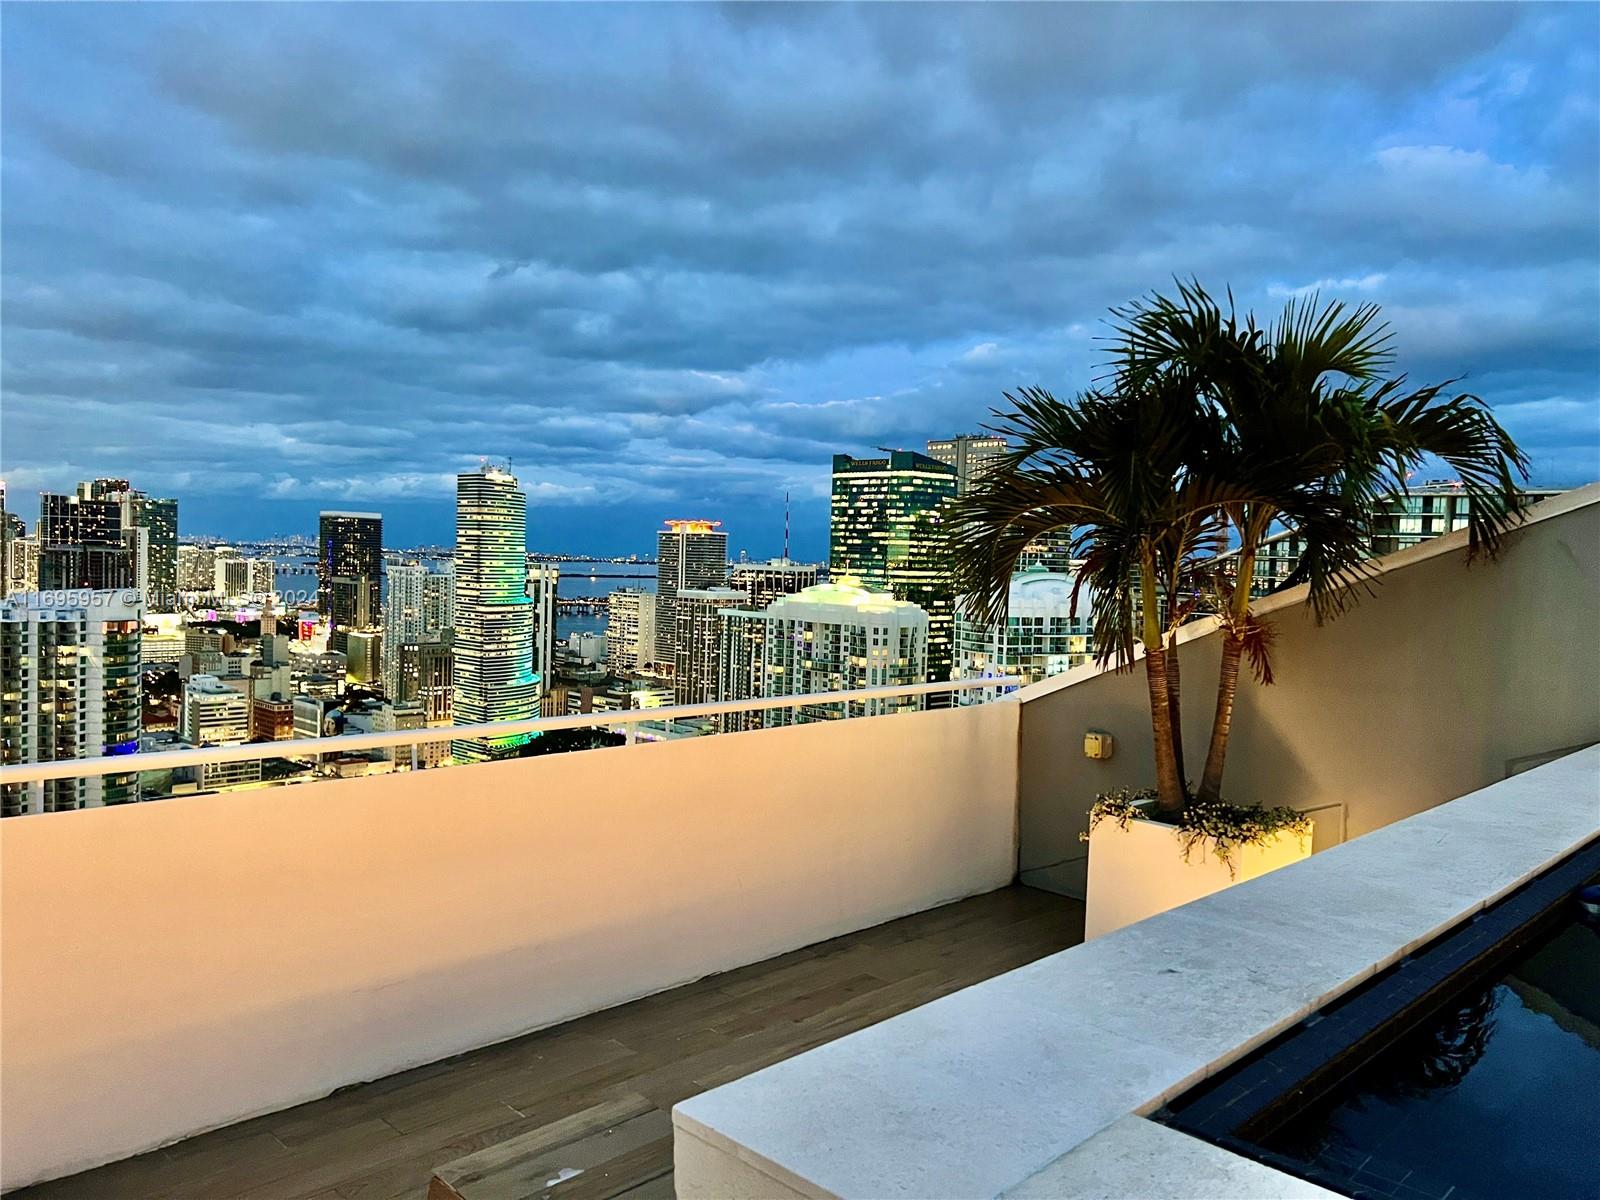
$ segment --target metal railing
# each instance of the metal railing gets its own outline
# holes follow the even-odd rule
[[[410,747],[413,770],[418,766],[418,746],[462,740],[486,740],[523,734],[598,727],[624,727],[630,744],[639,725],[678,722],[740,713],[867,702],[985,689],[1001,694],[1016,691],[1021,682],[1007,678],[989,677],[864,689],[688,705],[595,712],[520,720],[295,739],[11,765],[0,767],[0,784],[19,784],[277,759],[299,759]],[[842,714],[841,720],[895,714],[891,713]]]

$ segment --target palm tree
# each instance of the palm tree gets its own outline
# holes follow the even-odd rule
[[[1256,502],[1257,496],[1208,473],[1202,465],[1221,453],[1223,433],[1218,422],[1196,408],[1178,378],[1151,371],[1136,386],[1087,391],[1065,403],[1039,387],[1005,395],[1012,411],[998,413],[994,431],[1006,436],[1014,448],[949,511],[949,542],[957,592],[975,620],[1003,622],[1011,579],[1023,551],[1041,535],[1069,529],[1071,556],[1084,560],[1072,593],[1075,608],[1080,587],[1088,583],[1097,660],[1130,670],[1142,641],[1151,713],[1159,808],[1179,812],[1188,798],[1181,763],[1176,663],[1169,659],[1159,609],[1162,595],[1176,596],[1178,583],[1215,538],[1221,504]]]
[[[1220,305],[1193,282],[1180,285],[1176,301],[1158,295],[1118,311],[1122,386],[1137,390],[1147,378],[1189,392],[1196,409],[1212,416],[1225,445],[1209,469],[1230,475],[1252,497],[1221,502],[1219,512],[1237,539],[1232,576],[1219,579],[1223,653],[1210,743],[1197,799],[1219,800],[1241,662],[1247,658],[1260,682],[1271,683],[1270,632],[1249,609],[1255,562],[1263,540],[1283,523],[1298,529],[1307,548],[1286,584],[1306,582],[1313,613],[1319,622],[1343,612],[1370,574],[1371,515],[1386,498],[1406,492],[1409,474],[1432,454],[1457,471],[1470,504],[1469,556],[1496,553],[1503,533],[1521,518],[1524,503],[1516,481],[1527,478],[1527,458],[1476,396],[1444,393],[1456,381],[1410,389],[1404,377],[1384,378],[1393,357],[1390,333],[1374,304],[1348,309],[1338,302],[1290,301],[1270,331]]]

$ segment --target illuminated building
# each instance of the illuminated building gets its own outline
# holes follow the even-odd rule
[[[1374,558],[1414,547],[1421,542],[1468,527],[1472,502],[1459,481],[1430,481],[1408,489],[1408,494],[1394,494],[1378,502],[1370,512],[1371,525],[1367,550]],[[1298,565],[1305,548],[1304,535],[1291,527],[1264,540],[1254,561],[1252,593],[1258,597],[1279,588]],[[1565,489],[1531,488],[1520,492],[1530,505],[1563,493]]]
[[[40,547],[39,582],[42,591],[67,589],[116,590],[135,588],[138,582],[137,544],[124,529],[124,494],[110,491],[108,485],[119,480],[80,484],[76,494],[41,493],[40,516],[36,532]]]
[[[381,756],[398,770],[410,769],[413,760],[420,770],[444,765],[449,756],[449,744],[442,741],[418,743],[413,747],[389,747],[381,750]],[[373,732],[385,732],[405,730],[421,730],[429,725],[422,705],[415,702],[386,701],[372,719]]]
[[[429,571],[420,563],[409,562],[389,566],[386,575],[387,590],[384,599],[382,670],[384,694],[391,699],[397,698],[401,650],[404,645],[420,641],[425,627],[424,590]]]
[[[423,628],[427,631],[446,631],[454,626],[454,578],[452,565],[444,564],[439,571],[431,572],[424,577],[422,598],[423,612]]]
[[[534,604],[527,594],[526,499],[510,472],[486,465],[482,470],[458,475],[455,568],[455,612],[453,721],[456,725],[531,719],[540,716],[540,679],[534,668]],[[532,739],[529,733],[494,739],[458,739],[452,743],[452,756],[464,762],[507,756]]]
[[[178,587],[181,592],[207,593],[213,589],[216,549],[209,546],[183,544],[177,548]]]
[[[325,511],[320,514],[318,563],[319,611],[330,620],[329,646],[343,652],[350,630],[377,630],[381,620],[380,598],[382,575],[382,517],[377,513]]]
[[[19,516],[7,508],[7,494],[4,482],[0,480],[0,600],[15,590],[12,583],[15,571],[15,546],[26,538],[26,525]]]
[[[129,499],[131,521],[134,526],[145,530],[146,580],[146,608],[156,612],[172,612],[178,610],[178,503],[176,499],[152,497],[139,492],[131,492]]]
[[[376,683],[381,683],[382,671],[382,646],[383,636],[380,632],[352,630],[347,637],[346,662],[346,681],[362,687],[370,687]]]
[[[608,605],[607,634],[607,666],[613,673],[620,674],[641,670],[654,663],[656,656],[656,594],[638,589],[621,589],[610,594]]]
[[[746,593],[728,588],[681,589],[676,595],[677,636],[675,646],[674,694],[678,704],[697,704],[709,702],[717,698],[721,636],[720,611],[746,605],[750,599]]]
[[[976,480],[1003,459],[1008,451],[1008,443],[1004,437],[984,434],[963,434],[951,438],[931,440],[927,443],[927,456],[955,469],[958,485],[958,494],[965,494]]]
[[[723,613],[723,674],[719,698],[727,700],[775,697],[904,685],[923,681],[927,674],[928,615],[916,605],[883,593],[872,593],[848,576],[776,600],[764,610],[736,610]],[[778,725],[924,708],[925,697],[913,697],[848,702],[807,705],[796,709],[768,709],[760,723]]]
[[[554,651],[556,639],[557,601],[560,573],[558,565],[531,560],[527,564],[526,591],[534,606],[535,642],[534,670],[540,675],[542,690],[548,687],[554,676]]]
[[[400,648],[398,685],[394,699],[401,702],[415,702],[422,705],[426,722],[430,727],[453,724],[454,657],[451,645],[443,641],[425,641],[405,644]]]
[[[681,590],[723,587],[727,579],[727,534],[721,531],[721,522],[702,520],[667,520],[665,529],[658,532],[658,553],[655,656],[657,661],[670,664],[676,662],[675,598]]]
[[[23,592],[0,601],[0,750],[6,763],[43,762],[136,753],[139,745],[141,705],[140,663],[143,607],[119,590],[94,594],[82,606],[60,607],[48,604],[49,594]],[[136,801],[141,797],[137,773],[0,786],[0,815],[59,811]]]
[[[830,571],[835,578],[849,574],[870,592],[889,593],[922,609],[929,617],[926,678],[941,681],[951,678],[954,594],[945,552],[941,516],[943,508],[957,493],[956,467],[912,451],[890,451],[887,458],[857,459],[847,455],[834,455],[831,504]],[[938,706],[948,701],[939,696],[929,702]]]
[[[783,558],[761,562],[741,562],[732,568],[730,586],[748,594],[751,608],[763,609],[780,596],[793,594],[818,583],[820,570],[818,564],[802,564]]]
[[[214,676],[201,674],[190,677],[185,686],[180,731],[185,741],[194,746],[238,745],[251,739],[251,695],[229,686]],[[198,783],[203,790],[211,790],[258,782],[261,778],[261,760],[202,765],[198,771]]]
[[[1007,616],[1003,624],[991,625],[973,620],[965,612],[958,612],[956,623],[958,678],[996,676],[1018,684],[1035,682],[1093,660],[1091,608],[1094,596],[1086,586],[1079,592],[1077,616],[1072,614],[1073,577],[1036,565],[1014,574],[1010,585]],[[976,690],[960,694],[959,703],[976,703],[988,697]]]

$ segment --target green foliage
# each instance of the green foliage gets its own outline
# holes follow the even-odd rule
[[[1238,806],[1222,802],[1191,801],[1171,824],[1178,833],[1184,861],[1188,862],[1195,847],[1205,843],[1228,868],[1232,878],[1237,876],[1237,850],[1250,846],[1266,846],[1282,833],[1295,834],[1303,848],[1312,831],[1312,818],[1290,807]],[[1090,809],[1088,831],[1079,835],[1084,842],[1101,822],[1109,820],[1126,832],[1132,820],[1155,820],[1158,814],[1143,807],[1157,796],[1152,789],[1121,788],[1099,795]]]

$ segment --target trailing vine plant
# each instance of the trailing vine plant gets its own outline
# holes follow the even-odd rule
[[[1237,878],[1236,850],[1249,846],[1265,846],[1285,832],[1296,836],[1302,849],[1312,832],[1312,818],[1290,807],[1238,806],[1219,801],[1192,801],[1173,821],[1159,821],[1159,810],[1145,807],[1156,798],[1155,790],[1120,788],[1097,796],[1090,810],[1088,831],[1079,835],[1084,842],[1101,822],[1109,819],[1125,832],[1133,820],[1156,820],[1177,830],[1184,861],[1188,862],[1195,847],[1210,842],[1218,860],[1227,866],[1231,878]]]

